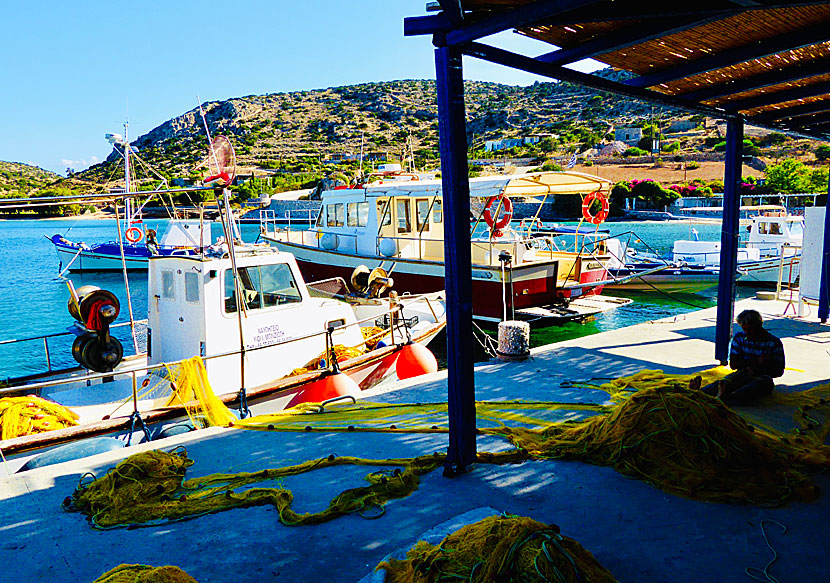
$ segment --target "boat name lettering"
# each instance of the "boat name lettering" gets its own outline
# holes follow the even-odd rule
[[[285,332],[281,330],[278,324],[262,327],[257,329],[257,334],[254,336],[253,341],[256,346],[260,346],[266,344],[274,343],[273,341],[281,342],[285,340]]]

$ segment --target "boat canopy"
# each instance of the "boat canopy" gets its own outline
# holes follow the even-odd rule
[[[512,197],[534,197],[555,194],[586,194],[596,191],[610,191],[612,182],[594,175],[575,172],[536,172],[519,175],[503,175],[471,178],[469,182],[470,186],[470,196],[476,198],[487,198],[502,194]],[[440,180],[415,180],[406,182],[388,182],[382,181],[365,185],[366,196],[419,196],[441,194],[442,185]],[[345,191],[333,191],[338,194]]]

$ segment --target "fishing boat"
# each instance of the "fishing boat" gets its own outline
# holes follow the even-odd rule
[[[322,205],[314,227],[304,230],[287,230],[262,222],[260,237],[274,246],[295,255],[306,278],[347,277],[359,264],[376,265],[395,275],[395,280],[414,294],[444,289],[444,218],[441,180],[422,179],[416,174],[393,171],[372,176],[356,185],[336,187],[321,191]],[[470,178],[470,199],[482,201],[482,210],[474,220],[471,230],[472,292],[474,318],[494,322],[510,316],[532,320],[577,318],[583,315],[561,310],[579,305],[579,298],[598,295],[609,279],[605,266],[608,256],[559,250],[511,225],[513,197],[543,203],[550,195],[569,194],[597,197],[609,189],[610,183],[596,176],[572,172],[540,172],[518,175]]]
[[[632,239],[642,244],[641,238],[631,231],[612,235],[608,229],[599,230],[585,225],[562,225],[556,224],[545,226],[540,224],[533,232],[552,239],[552,244],[560,248],[577,248],[583,253],[600,254],[609,256],[606,266],[608,270],[610,281],[605,285],[610,289],[643,292],[681,293],[685,294],[696,293],[718,285],[719,272],[717,268],[700,265],[689,265],[664,259],[654,252],[635,248]]]
[[[746,229],[748,234],[745,244],[739,248],[737,257],[739,274],[738,281],[744,284],[781,282],[795,284],[799,277],[801,252],[804,227],[804,217],[789,214],[782,208],[751,217]],[[678,240],[674,242],[672,260],[694,266],[718,267],[720,261],[721,241],[699,241],[696,236],[693,240]]]
[[[56,234],[50,237],[59,260],[59,272],[119,271],[124,270],[146,270],[150,257],[180,255],[198,256],[204,248],[212,243],[210,222],[202,220],[185,220],[178,217],[174,210],[165,231],[159,236],[154,229],[147,226],[143,220],[142,210],[158,193],[146,196],[140,192],[132,192],[133,178],[131,159],[138,158],[137,150],[127,139],[128,124],[124,124],[125,134],[107,134],[106,138],[124,160],[124,188],[117,196],[125,200],[125,217],[117,217],[116,237],[111,241],[96,243],[72,240],[61,234]],[[161,186],[166,186],[166,179],[160,176]],[[140,205],[134,202],[142,197],[146,198]]]
[[[223,404],[239,409],[239,416],[277,411],[306,402],[353,397],[387,379],[404,378],[431,369],[432,364],[417,346],[425,346],[445,325],[444,301],[441,292],[423,295],[384,294],[393,283],[390,278],[360,269],[350,287],[342,280],[332,279],[306,285],[293,256],[266,245],[207,246],[201,255],[155,256],[148,261],[148,316],[143,351],[125,358],[122,344],[109,330],[121,310],[115,294],[94,287],[72,290],[68,310],[77,319],[72,353],[80,367],[51,371],[48,353],[44,372],[6,381],[0,397],[22,397],[15,406],[32,407],[36,396],[69,408],[78,419],[69,427],[0,440],[0,451],[19,469],[94,453],[101,442],[106,449],[169,434],[171,427],[191,429],[199,423],[188,419],[189,397],[182,394],[183,366],[196,356],[205,369],[199,386],[209,386]],[[108,437],[94,442],[79,442],[89,437]],[[71,442],[62,449],[43,450]]]

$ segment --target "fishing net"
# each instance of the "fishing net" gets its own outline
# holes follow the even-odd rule
[[[445,456],[438,454],[413,458],[375,460],[331,456],[284,468],[268,469],[253,473],[216,474],[184,481],[185,470],[193,463],[182,448],[170,452],[154,450],[133,455],[123,461],[105,475],[87,484],[85,476],[72,496],[63,502],[66,510],[85,513],[96,528],[109,528],[181,520],[235,508],[272,505],[277,509],[280,521],[287,525],[305,525],[321,523],[342,515],[356,512],[380,515],[386,501],[407,496],[417,488],[421,476],[444,463]],[[289,490],[279,487],[249,487],[260,482],[271,481],[317,469],[341,465],[392,466],[395,470],[378,470],[365,477],[369,485],[346,490],[331,500],[327,509],[317,513],[298,514],[291,508],[293,496]]]
[[[236,421],[236,417],[214,393],[208,380],[207,373],[202,359],[198,356],[181,362],[176,365],[167,367],[170,378],[175,379],[172,385],[172,392],[165,406],[184,406],[189,418],[195,427],[226,426]]]
[[[807,472],[830,469],[830,448],[825,443],[830,433],[830,385],[773,398],[796,408],[797,429],[787,432],[743,419],[719,400],[687,387],[692,375],[664,375],[657,370],[644,372],[590,388],[605,390],[617,404],[490,402],[476,405],[480,433],[507,438],[517,449],[499,453],[479,452],[478,463],[513,463],[534,459],[571,459],[609,466],[626,475],[640,478],[670,493],[708,501],[777,505],[792,499],[811,500],[818,494]],[[85,512],[95,526],[104,528],[189,518],[226,509],[269,504],[275,506],[284,525],[315,524],[352,512],[377,514],[388,500],[407,496],[417,488],[420,476],[443,464],[446,456],[437,454],[411,458],[369,459],[331,456],[286,467],[250,473],[218,474],[184,481],[185,469],[192,463],[183,452],[148,452],[132,456],[91,484],[84,478],[66,508]],[[351,406],[333,406],[318,414],[319,406],[306,404],[278,415],[235,421],[233,427],[275,431],[404,431],[424,433],[446,430],[446,404],[360,404]],[[262,483],[335,465],[357,465],[385,467],[366,476],[369,485],[350,489],[335,497],[323,512],[299,515],[291,509],[293,494],[283,487],[266,487]],[[551,422],[551,416],[562,415],[562,409],[583,417]],[[716,369],[700,376],[714,380],[724,372]]]
[[[615,582],[613,575],[576,541],[560,534],[560,529],[555,525],[547,525],[525,517],[501,515],[490,517],[464,527],[446,537],[436,546],[421,540],[409,550],[405,560],[390,559],[381,563],[377,568],[386,570],[386,583],[436,583],[444,581],[467,581],[471,583],[522,583],[547,582],[568,583],[587,582],[596,583]]]
[[[197,583],[195,579],[190,576],[185,572],[177,567],[173,566],[154,567],[145,565],[138,565],[122,564],[105,573],[95,580],[93,583]]]
[[[79,417],[74,412],[63,406],[33,395],[28,396],[0,398],[0,439],[4,440],[22,436],[45,432],[77,425]]]
[[[612,467],[621,473],[645,480],[668,492],[710,501],[778,505],[790,499],[811,500],[817,496],[817,490],[803,470],[830,467],[830,448],[788,439],[779,432],[774,433],[754,427],[716,398],[685,388],[668,384],[639,390],[610,412],[584,421],[558,423],[541,430],[505,427],[487,431],[505,437],[531,457],[549,459],[574,459]]]
[[[381,337],[386,334],[385,330],[381,328],[372,326],[360,327],[365,343],[355,347],[350,347],[340,344],[333,346],[332,349],[338,362],[360,356],[370,350],[375,349]],[[328,363],[328,356],[324,350],[316,357],[303,366],[295,369],[290,373],[292,376],[301,374],[321,368],[321,363]]]

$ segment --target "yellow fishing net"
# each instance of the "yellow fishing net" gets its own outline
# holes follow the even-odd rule
[[[350,347],[340,344],[336,345],[332,347],[338,362],[357,357],[376,347],[381,337],[386,334],[385,330],[378,327],[369,326],[360,328],[364,338],[364,344],[354,347]],[[293,376],[319,369],[321,361],[328,362],[328,356],[324,351],[317,356],[302,367],[294,369],[290,374]]]
[[[150,451],[130,456],[102,477],[87,484],[84,477],[72,497],[65,501],[65,509],[85,513],[95,527],[106,528],[180,520],[230,509],[271,504],[277,509],[280,521],[287,525],[304,525],[321,523],[342,515],[355,512],[379,512],[388,500],[407,496],[418,487],[419,476],[443,464],[445,456],[439,454],[407,459],[368,460],[359,458],[331,456],[284,468],[268,469],[253,473],[216,474],[184,481],[185,470],[193,463],[181,448],[172,452]],[[396,469],[375,471],[365,477],[369,485],[346,490],[331,500],[327,509],[321,512],[300,514],[291,509],[293,495],[289,490],[277,487],[250,487],[250,485],[337,465],[391,466]]]
[[[200,357],[193,357],[177,365],[168,367],[168,375],[175,380],[172,384],[172,392],[165,406],[184,406],[191,421],[195,427],[226,426],[235,421],[236,417],[213,392],[207,377],[206,369]]]
[[[145,565],[140,565],[122,564],[105,573],[95,580],[93,583],[197,583],[195,579],[190,576],[185,572],[177,567],[173,566],[154,567]]]
[[[436,546],[421,540],[408,552],[405,560],[390,559],[381,563],[377,568],[386,570],[386,583],[436,583],[446,581],[466,581],[472,583],[531,583],[540,582],[575,583],[579,582],[610,583],[615,581],[613,575],[576,541],[560,534],[560,529],[555,525],[547,525],[529,518],[516,516],[493,516],[466,526],[447,536]]]
[[[643,479],[668,492],[709,501],[778,505],[792,499],[810,500],[818,494],[806,472],[830,469],[830,448],[825,443],[830,432],[830,385],[798,393],[772,397],[797,407],[797,428],[790,432],[749,422],[715,398],[687,388],[691,375],[664,375],[658,371],[648,371],[589,388],[605,390],[617,404],[489,402],[476,404],[480,433],[508,438],[518,448],[504,453],[478,453],[479,463],[511,463],[534,459],[574,459],[612,467],[623,474]],[[182,453],[149,452],[132,456],[92,484],[81,483],[68,507],[85,512],[97,527],[109,527],[183,519],[230,508],[274,504],[284,524],[315,524],[346,513],[376,511],[388,500],[408,495],[417,488],[419,476],[443,464],[445,456],[437,454],[406,459],[372,460],[332,456],[292,466],[250,473],[218,474],[184,481],[184,471],[192,462]],[[360,404],[351,406],[334,406],[310,415],[318,406],[306,404],[282,414],[233,422],[234,426],[264,430],[433,432],[446,430],[446,404]],[[370,485],[351,489],[334,498],[324,512],[299,515],[291,509],[292,493],[281,487],[250,487],[256,484],[335,465],[348,464],[396,468],[374,472],[365,477]],[[716,369],[703,374],[705,382],[719,378],[725,371]],[[569,409],[570,420],[550,422],[550,417]]]
[[[558,423],[541,430],[502,427],[484,432],[503,436],[534,458],[553,459],[557,458],[574,459],[612,467],[621,473],[645,480],[670,493],[712,501],[778,505],[790,499],[811,500],[819,493],[804,471],[830,468],[830,448],[815,442],[809,443],[783,433],[754,427],[716,398],[686,388],[667,385],[639,390],[611,412],[584,421]]]
[[[16,437],[50,431],[79,424],[78,423],[79,416],[65,407],[36,396],[28,396],[0,398],[0,439],[4,440]]]

